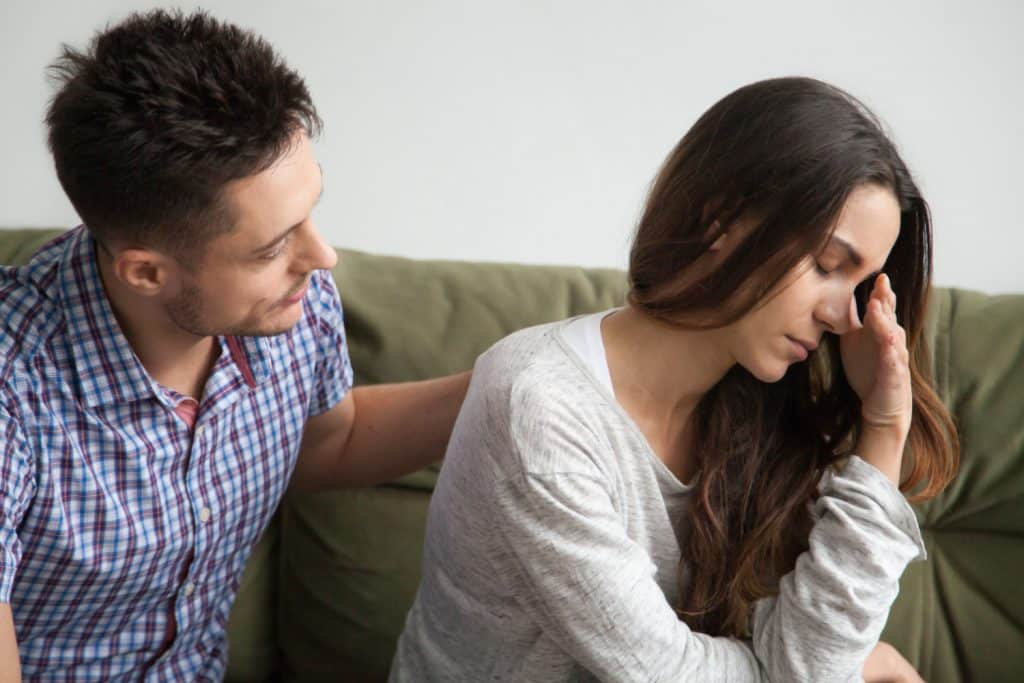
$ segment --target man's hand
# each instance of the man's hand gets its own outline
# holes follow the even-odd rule
[[[10,604],[0,603],[0,683],[21,683],[20,663],[15,631]]]
[[[422,468],[442,458],[456,418],[466,394],[471,374],[467,372],[425,381],[359,387],[354,389],[332,409],[307,421],[293,479],[294,488],[310,491],[371,486],[389,481]]]
[[[891,645],[880,640],[869,656],[865,663],[862,674],[866,683],[924,683],[923,679],[908,661]]]

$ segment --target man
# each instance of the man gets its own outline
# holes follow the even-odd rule
[[[57,174],[84,224],[43,247],[28,266],[0,271],[0,679],[220,680],[226,667],[226,623],[245,562],[288,485],[311,489],[371,485],[420,468],[441,456],[468,383],[468,373],[431,381],[353,389],[340,302],[329,272],[337,258],[310,218],[324,185],[310,142],[321,125],[302,79],[259,37],[205,15],[156,12],[131,17],[98,35],[84,53],[67,48],[53,68],[61,83],[46,117]]]

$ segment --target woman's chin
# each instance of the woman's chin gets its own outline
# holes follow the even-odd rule
[[[791,364],[777,359],[767,359],[767,362],[762,362],[747,364],[744,365],[748,372],[761,382],[768,383],[775,383],[783,379],[790,368]]]

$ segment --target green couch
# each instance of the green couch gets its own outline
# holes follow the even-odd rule
[[[929,681],[1024,681],[1024,295],[993,296],[953,289],[936,290],[928,325],[940,395],[954,412],[962,434],[963,460],[958,478],[940,497],[918,508],[930,561],[909,566],[883,638],[895,644]],[[375,489],[308,495],[288,494],[248,564],[230,624],[231,655],[227,681],[382,681],[419,578],[425,516],[438,469],[432,468]],[[357,383],[366,384],[427,378],[466,369],[487,346],[517,328],[619,304],[625,291],[623,273],[611,270],[410,260],[342,250],[334,273],[346,312],[346,326]],[[0,263],[21,263],[55,231],[28,230],[0,232]]]

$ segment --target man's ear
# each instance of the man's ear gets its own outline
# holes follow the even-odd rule
[[[142,248],[127,248],[119,251],[113,256],[113,271],[118,279],[126,286],[138,294],[144,296],[154,296],[158,294],[166,287],[170,274],[171,263],[168,257],[153,250]]]

